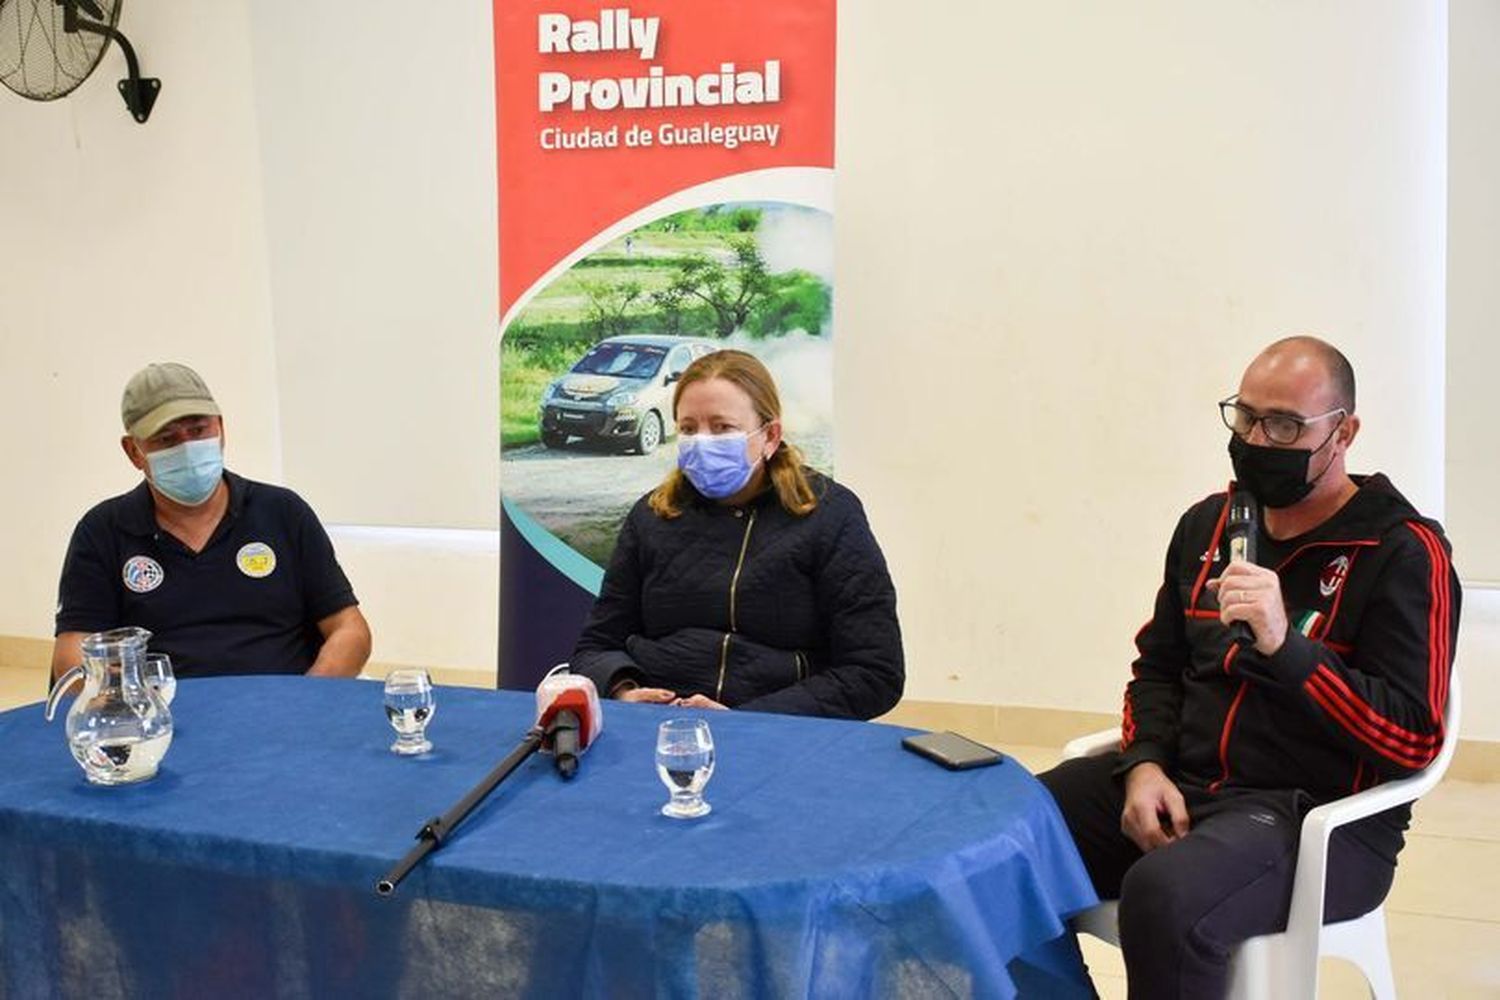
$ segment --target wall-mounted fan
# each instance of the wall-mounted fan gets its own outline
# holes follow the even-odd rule
[[[141,124],[148,120],[161,86],[158,79],[141,77],[135,50],[117,27],[122,0],[0,0],[0,82],[20,96],[39,101],[53,100],[72,92],[96,68],[112,40],[118,44],[127,62],[128,77],[117,84],[131,115]]]

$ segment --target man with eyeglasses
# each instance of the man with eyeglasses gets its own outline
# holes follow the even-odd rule
[[[52,667],[54,679],[81,660],[81,641],[88,633],[136,625],[152,631],[151,649],[169,654],[177,677],[277,672],[351,677],[360,671],[370,653],[371,635],[327,535],[311,508],[291,490],[249,480],[223,469],[223,416],[202,378],[186,365],[151,364],[131,378],[122,396],[123,451],[144,479],[133,491],[95,505],[76,526],[63,564]]]
[[[1255,563],[1231,559],[1226,533],[1230,494],[1218,493],[1189,508],[1176,527],[1152,618],[1139,633],[1118,752],[1065,762],[1041,777],[1060,805],[1101,898],[1118,898],[1121,942],[1132,997],[1223,996],[1231,947],[1248,938],[1285,928],[1302,818],[1312,807],[1424,768],[1442,747],[1444,706],[1459,615],[1460,590],[1440,524],[1422,517],[1383,475],[1354,476],[1346,471],[1346,456],[1359,431],[1353,371],[1343,353],[1320,339],[1299,335],[1270,345],[1246,369],[1237,394],[1219,404],[1235,475],[1231,488],[1254,496],[1262,511]],[[1389,889],[1411,811],[1403,806],[1336,830],[1330,842],[1325,917],[1348,920],[1376,907]],[[1247,622],[1253,637],[1237,640],[1230,626]]]

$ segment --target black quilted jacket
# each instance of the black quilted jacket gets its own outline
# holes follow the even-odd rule
[[[829,478],[812,474],[819,504],[803,518],[786,512],[769,490],[741,508],[726,507],[696,495],[677,519],[660,518],[640,499],[625,521],[600,594],[572,657],[572,670],[590,677],[605,694],[625,679],[685,695],[703,694],[736,709],[866,719],[879,715],[898,703],[904,684],[904,662],[893,584],[857,496]]]

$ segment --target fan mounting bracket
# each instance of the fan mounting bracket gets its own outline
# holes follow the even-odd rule
[[[128,77],[118,82],[118,88],[129,111],[138,123],[144,123],[148,120],[160,90],[160,80],[156,78],[143,78],[140,74],[139,62],[133,46],[125,36],[110,24],[86,20],[79,15],[79,8],[92,17],[102,18],[103,13],[93,0],[56,0],[64,9],[64,30],[69,33],[81,31],[101,36],[116,43],[125,57]]]
[[[160,90],[160,79],[133,77],[118,81],[117,87],[129,111],[138,123],[145,123],[149,118]]]

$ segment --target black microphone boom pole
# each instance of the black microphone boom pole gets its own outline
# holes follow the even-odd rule
[[[425,857],[444,843],[454,828],[502,781],[507,777],[541,746],[544,732],[539,728],[532,728],[518,746],[460,800],[441,816],[428,821],[415,836],[418,842],[375,886],[378,895],[391,895],[396,887]]]

